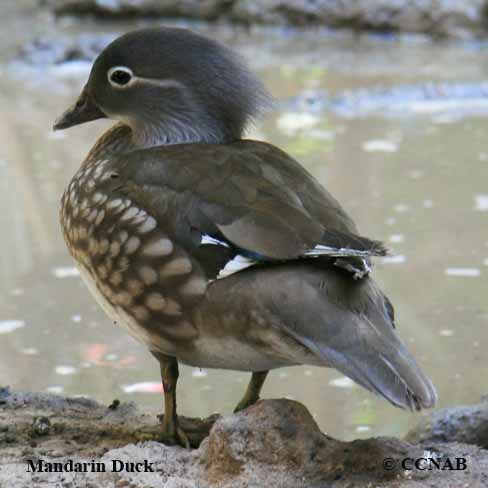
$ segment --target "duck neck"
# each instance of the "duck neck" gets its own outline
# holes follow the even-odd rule
[[[146,117],[143,123],[133,120],[125,120],[116,124],[102,135],[91,149],[85,161],[86,164],[91,164],[99,160],[106,159],[115,155],[158,146],[194,143],[225,144],[241,138],[240,134],[234,135],[224,130],[216,123],[212,123],[210,119],[202,119],[198,120],[194,117],[188,120],[180,119],[151,120]]]
[[[190,114],[181,113],[174,116],[169,116],[159,119],[155,117],[145,116],[143,120],[138,119],[125,121],[131,130],[131,137],[133,145],[139,149],[165,145],[171,145],[189,143],[208,143],[219,144],[229,142],[230,137],[219,123],[211,118],[201,113],[195,112]]]
[[[151,124],[131,125],[131,140],[136,147],[141,149],[164,145],[168,145],[197,142],[215,142],[206,140],[203,134],[200,134],[190,126],[188,127],[173,126],[169,127],[165,123],[157,123]]]

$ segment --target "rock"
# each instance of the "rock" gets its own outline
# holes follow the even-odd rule
[[[141,16],[150,16],[183,17],[196,18],[210,20],[217,18],[232,2],[232,0],[41,0],[41,4],[47,4],[57,14],[92,14],[98,16],[127,17],[136,15]]]
[[[249,479],[257,483],[273,478],[278,479],[283,472],[289,472],[289,486],[302,486],[303,482],[320,484],[345,479],[351,480],[358,477],[364,481],[376,481],[394,478],[402,472],[401,468],[388,471],[382,468],[383,459],[394,455],[400,457],[421,456],[422,450],[395,439],[374,439],[349,443],[336,440],[321,433],[317,425],[306,408],[297,402],[286,400],[270,400],[261,402],[234,416],[224,417],[216,422],[207,441],[201,447],[206,463],[208,481],[219,484],[229,478],[235,478],[234,483],[240,480],[242,486],[246,486],[245,482]]]
[[[8,425],[9,429],[0,434],[0,485],[11,488],[60,486],[81,487],[91,486],[153,488],[245,488],[261,486],[287,488],[308,488],[329,487],[334,488],[393,487],[398,488],[487,486],[488,452],[475,446],[445,442],[416,445],[393,438],[378,438],[348,442],[336,440],[321,433],[307,409],[297,402],[286,400],[264,400],[240,413],[219,418],[198,449],[188,450],[178,447],[169,447],[154,441],[159,428],[153,417],[138,414],[133,405],[122,403],[114,410],[88,399],[71,399],[53,395],[14,392],[0,389],[0,398],[5,401],[0,407],[0,427]],[[440,458],[440,464],[461,457],[466,460],[466,470],[405,470],[400,463],[402,459],[426,457]],[[26,472],[28,460],[37,463],[41,458],[44,463],[102,463],[106,471],[88,472]],[[32,443],[30,427],[34,417],[48,417],[52,427],[47,436],[36,436]],[[113,466],[138,463],[147,461],[152,468],[144,472],[113,471]],[[10,435],[10,441],[1,438]]]
[[[207,479],[211,486],[228,487],[267,486],[300,487],[339,486],[356,487],[374,486],[395,479],[395,487],[407,486],[407,474],[409,486],[446,486],[453,481],[452,473],[428,473],[418,470],[406,473],[401,464],[401,460],[407,458],[417,459],[425,456],[424,448],[391,438],[380,438],[343,442],[322,434],[307,409],[297,402],[286,400],[268,400],[260,402],[237,415],[223,417],[216,422],[208,438],[199,449],[205,462]],[[435,448],[446,457],[455,457],[466,451],[466,446],[442,444]],[[477,465],[472,471],[472,480],[478,480],[480,473]],[[390,470],[384,468],[385,460],[391,460]],[[475,448],[467,448],[473,453]]]
[[[112,410],[117,410],[117,409],[120,405],[120,400],[116,399],[114,399],[110,405],[107,407]]]
[[[488,399],[478,404],[466,406],[459,406],[447,408],[433,413],[422,421],[418,426],[408,433],[406,439],[412,442],[426,444],[428,443],[433,444],[441,442],[458,442],[477,445],[488,450]]]
[[[486,32],[486,0],[357,0],[353,1],[329,0],[269,0],[265,2],[256,0],[79,0],[39,0],[42,5],[46,4],[57,14],[90,14],[104,18],[109,17],[154,16],[195,18],[209,20],[223,19],[248,24],[288,25],[301,26],[317,25],[338,28],[351,28],[357,30],[393,31],[463,36],[468,33],[479,35]]]
[[[358,0],[354,1],[324,0],[309,1],[305,0],[272,0],[264,3],[254,0],[238,0],[234,3],[231,14],[234,19],[248,23],[307,25],[313,24],[339,28],[348,27],[357,30],[393,31],[427,33],[436,35],[461,34],[468,31],[480,33],[485,30],[485,0]]]
[[[43,436],[48,435],[50,431],[51,427],[51,425],[50,420],[46,417],[41,416],[43,417],[35,417],[33,422],[32,425],[32,430],[34,435]]]

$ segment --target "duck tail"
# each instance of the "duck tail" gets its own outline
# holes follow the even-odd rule
[[[372,392],[381,396],[397,407],[418,411],[434,407],[437,401],[437,393],[430,379],[426,376],[406,349],[399,341],[387,351],[373,348],[364,350],[357,354],[349,355],[347,363],[343,363],[339,369],[356,382]]]
[[[384,398],[397,407],[418,411],[434,407],[437,401],[437,393],[432,383],[421,370],[415,361],[402,344],[397,342],[394,349],[387,352],[365,345],[363,349],[349,350],[344,353],[340,353],[321,344],[305,344],[320,357],[324,360],[327,365],[332,366],[368,390]]]
[[[357,281],[341,275],[332,268],[322,269],[320,287],[315,287],[315,300],[306,307],[301,306],[301,317],[294,317],[293,326],[286,327],[287,332],[313,353],[321,365],[335,368],[365,388],[383,397],[397,407],[418,410],[434,407],[437,400],[437,393],[431,381],[422,371],[403,343],[394,325],[394,310],[389,300],[370,277]],[[309,289],[305,296],[314,296]]]

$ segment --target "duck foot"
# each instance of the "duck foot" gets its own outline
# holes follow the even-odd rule
[[[220,416],[219,414],[215,414],[203,419],[178,416],[178,420],[175,424],[174,428],[170,429],[163,427],[163,432],[159,435],[157,440],[167,445],[179,445],[188,448],[198,448],[201,443],[209,434],[210,430],[215,422]],[[158,419],[164,424],[164,415],[158,415]]]
[[[179,445],[185,448],[190,449],[190,442],[187,435],[177,422],[169,429],[163,429],[163,432],[160,433],[157,440],[162,443],[170,446]]]

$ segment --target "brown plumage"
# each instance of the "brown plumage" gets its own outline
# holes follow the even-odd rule
[[[116,40],[98,58],[78,102],[54,126],[59,129],[108,115],[121,122],[101,137],[62,196],[61,221],[66,242],[88,286],[109,315],[144,343],[160,362],[165,394],[165,436],[182,443],[188,442],[177,421],[175,397],[178,361],[200,367],[235,369],[253,372],[253,379],[238,409],[255,402],[268,370],[287,365],[310,364],[333,367],[397,406],[417,409],[434,406],[436,391],[407,351],[394,328],[393,306],[369,275],[370,258],[386,253],[382,243],[360,236],[354,223],[334,198],[297,162],[273,145],[241,138],[246,125],[258,112],[266,95],[260,84],[222,46],[187,31],[176,29],[151,29],[133,32]]]

